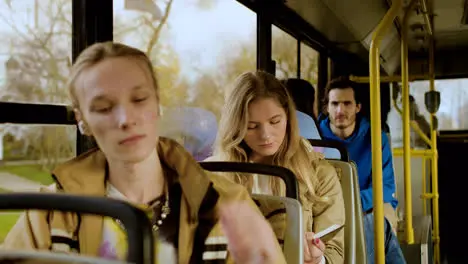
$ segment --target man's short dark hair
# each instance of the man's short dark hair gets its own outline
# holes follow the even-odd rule
[[[331,90],[338,89],[347,89],[351,88],[353,90],[354,94],[354,98],[356,102],[356,104],[360,104],[361,102],[358,95],[357,90],[357,83],[350,80],[349,77],[345,76],[341,76],[341,77],[336,78],[329,81],[326,87],[323,102],[323,106],[326,108],[329,102],[329,94]]]

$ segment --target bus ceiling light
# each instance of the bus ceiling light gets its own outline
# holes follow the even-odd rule
[[[124,3],[124,8],[127,10],[139,11],[142,12],[149,13],[153,16],[153,20],[161,20],[163,15],[161,9],[157,6],[153,0],[125,0]]]

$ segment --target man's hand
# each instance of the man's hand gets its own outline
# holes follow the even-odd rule
[[[225,204],[220,208],[220,218],[223,230],[228,240],[228,249],[233,258],[235,263],[256,264],[283,263],[284,257],[277,243],[277,239],[270,225],[263,216],[256,211],[246,202],[237,202],[233,203]]]
[[[304,239],[304,263],[307,264],[320,264],[323,257],[324,251],[326,246],[325,245],[320,239],[313,239],[314,233],[312,232],[306,232]]]

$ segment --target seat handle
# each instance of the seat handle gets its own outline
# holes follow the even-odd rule
[[[200,162],[201,167],[206,170],[214,172],[235,172],[256,174],[260,174],[268,176],[272,176],[281,178],[284,182],[286,186],[286,197],[298,200],[299,196],[298,189],[298,183],[295,174],[290,170],[286,168],[278,166],[254,163],[238,162]]]
[[[28,210],[32,209],[39,210],[73,212],[106,216],[121,220],[126,229],[127,233],[128,248],[127,261],[132,263],[153,264],[154,260],[153,232],[147,215],[141,210],[124,201],[101,197],[93,197],[53,193],[55,194],[43,193],[9,193],[7,194],[0,194],[0,210]]]

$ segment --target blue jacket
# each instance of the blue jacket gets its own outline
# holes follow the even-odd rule
[[[357,164],[360,191],[363,210],[365,212],[373,208],[372,172],[372,151],[371,142],[370,123],[363,117],[358,116],[355,130],[351,136],[344,140],[334,135],[330,127],[330,121],[328,117],[320,121],[320,128],[323,138],[327,140],[334,140],[344,143],[348,151],[351,160]],[[393,169],[392,152],[386,134],[382,131],[382,154],[383,176],[383,195],[384,203],[391,203],[394,209],[397,207],[398,202],[395,197],[395,178]]]

